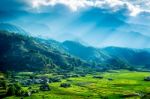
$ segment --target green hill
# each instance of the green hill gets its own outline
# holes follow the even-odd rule
[[[9,70],[13,70],[18,71],[22,70],[25,71],[25,70],[29,71],[33,71],[37,70],[39,71],[46,70],[53,71],[66,70],[73,71],[83,66],[88,66],[90,65],[86,63],[77,58],[74,57],[66,53],[57,46],[55,45],[58,45],[56,41],[51,40],[47,40],[36,38],[25,36],[13,33],[11,33],[4,31],[0,31],[0,54],[0,69],[4,71]],[[82,68],[79,69],[82,70]]]
[[[59,42],[54,40],[48,39],[44,39],[27,36],[16,33],[12,33],[4,31],[0,31],[0,70],[3,71],[11,70],[20,71],[40,71],[61,72],[77,72],[94,71],[114,69],[123,69],[140,68],[149,69],[150,67],[150,55],[149,51],[145,50],[125,48],[113,47],[109,47],[98,49],[100,48],[89,47],[76,42],[70,41],[66,41],[62,43]]]

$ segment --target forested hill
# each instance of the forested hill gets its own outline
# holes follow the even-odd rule
[[[17,33],[13,33],[4,31],[0,31],[0,70],[5,71],[11,70],[20,71],[39,71],[60,72],[64,71],[69,72],[80,72],[97,71],[101,71],[111,69],[135,69],[140,68],[149,69],[150,67],[150,53],[148,49],[137,49],[123,48],[115,47],[97,48],[85,46],[79,43],[71,41],[66,41],[62,43],[59,42],[54,40],[48,39],[49,40],[39,38],[31,37],[26,35],[22,35]]]
[[[40,71],[44,70],[51,71],[56,71],[63,70],[68,71],[66,70],[72,71],[78,69],[82,70],[83,69],[79,67],[86,66],[91,66],[87,63],[86,63],[78,58],[76,58],[66,53],[62,50],[59,48],[57,42],[52,40],[47,40],[36,38],[25,36],[17,34],[4,31],[0,31],[0,69],[4,71],[10,70],[14,70],[18,71],[22,70],[25,71],[25,70],[29,71],[33,71],[37,70]],[[55,46],[56,44],[57,44],[57,46]]]
[[[97,48],[86,46],[83,45],[77,42],[69,41],[64,41],[63,44],[68,52],[73,55],[89,62],[100,63],[104,63],[106,64],[113,65],[114,69],[116,67],[118,63],[118,62],[116,61],[121,61],[119,63],[122,62],[128,65],[130,65],[136,68],[141,67],[146,67],[150,68],[150,53],[149,49],[137,49],[129,48],[113,47]],[[113,60],[114,62],[109,63],[111,59],[111,61]],[[124,68],[122,65],[120,68]],[[102,65],[103,66],[105,64],[102,64]],[[116,62],[117,62],[117,64],[115,63]],[[107,69],[107,66],[106,67]]]

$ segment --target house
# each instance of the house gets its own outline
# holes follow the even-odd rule
[[[42,77],[44,78],[40,78],[42,79],[42,83],[44,84],[48,84],[49,83],[49,79],[46,77]]]
[[[42,84],[43,80],[39,78],[35,79],[33,79],[34,84]]]

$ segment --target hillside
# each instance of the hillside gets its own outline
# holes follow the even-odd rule
[[[30,37],[17,34],[11,33],[4,31],[0,31],[0,54],[0,69],[4,71],[9,70],[13,70],[18,71],[22,70],[25,71],[25,70],[29,71],[33,71],[38,70],[38,71],[47,70],[52,71],[67,70],[71,71],[75,70],[80,67],[84,66],[88,66],[89,64],[86,63],[77,58],[75,58],[68,54],[63,52],[63,51],[57,49],[52,46],[52,42],[53,44],[57,43],[52,40],[45,40],[37,38]],[[80,68],[81,72],[83,68]],[[47,43],[48,42],[50,43]]]
[[[66,50],[67,51],[71,54],[84,60],[92,62],[92,61],[97,62],[102,62],[110,58],[109,55],[96,48],[92,47],[85,46],[77,42],[70,41],[67,41],[63,42],[63,44]]]
[[[89,62],[93,62],[97,64],[101,63],[104,68],[107,68],[107,66],[103,64],[105,64],[114,65],[110,68],[115,68],[118,66],[116,65],[121,63],[125,64],[130,65],[136,68],[139,67],[144,67],[149,68],[150,60],[150,53],[148,49],[135,49],[129,48],[113,47],[109,47],[98,49],[99,48],[89,47],[85,46],[77,42],[69,41],[64,41],[63,44],[68,52],[73,55]]]
[[[69,72],[76,71],[74,72],[93,70],[100,71],[112,69],[121,69],[140,68],[138,67],[145,69],[143,68],[149,69],[150,67],[150,54],[148,50],[146,49],[141,50],[139,49],[121,48],[117,47],[109,47],[98,49],[100,48],[89,47],[81,44],[77,42],[70,41],[66,41],[62,43],[59,42],[54,40],[48,39],[44,39],[31,37],[14,33],[12,33],[4,31],[0,31],[0,63],[0,69],[3,71],[11,70],[20,71],[45,71],[58,72],[63,70],[64,71]]]
[[[146,66],[150,64],[150,52],[145,49],[136,49],[126,48],[112,47],[108,47],[101,49],[101,50],[108,54],[112,57],[116,57],[121,59],[133,65],[138,66]]]

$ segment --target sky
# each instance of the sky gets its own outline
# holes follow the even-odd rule
[[[35,36],[54,39],[59,41],[72,40],[76,41],[92,46],[96,47],[115,46],[123,47],[142,48],[149,48],[150,46],[149,41],[150,43],[150,1],[148,0],[0,0],[0,22],[6,23],[10,23],[21,27],[28,32],[33,36]]]

